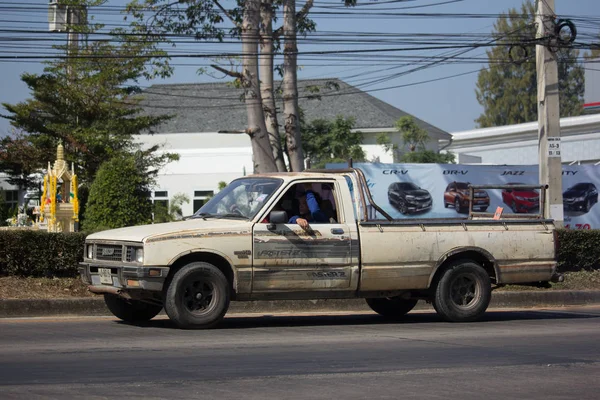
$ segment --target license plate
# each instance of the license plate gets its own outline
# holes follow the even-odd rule
[[[113,283],[111,272],[111,268],[98,268],[98,271],[100,279],[100,283],[112,285]]]

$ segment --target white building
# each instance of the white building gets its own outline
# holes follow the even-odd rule
[[[451,143],[447,150],[457,154],[457,163],[474,163],[520,165],[538,164],[538,122],[531,122],[522,124],[480,129],[453,133]],[[595,164],[600,162],[600,114],[594,114],[575,117],[564,118],[560,119],[561,133],[562,162],[566,164]]]

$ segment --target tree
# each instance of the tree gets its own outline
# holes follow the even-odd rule
[[[484,112],[475,120],[480,127],[502,126],[533,121],[537,119],[537,80],[535,56],[535,47],[536,27],[534,22],[535,14],[535,6],[531,1],[526,0],[519,11],[513,8],[506,14],[502,14],[495,23],[492,34],[495,40],[493,48],[487,51],[489,66],[479,72],[476,90],[477,101],[484,107]],[[559,50],[559,69],[560,112],[562,117],[580,115],[582,110],[584,86],[583,69],[577,61],[579,52],[569,47],[564,47]],[[511,55],[514,61],[509,63]]]
[[[346,118],[339,116],[333,121],[321,119],[317,119],[308,124],[303,124],[302,129],[302,142],[304,153],[310,161],[312,168],[324,168],[327,163],[337,163],[346,162],[350,157],[355,161],[365,161],[366,156],[364,151],[361,146],[363,138],[362,132],[352,130],[355,122],[353,118]]]
[[[91,187],[83,224],[84,231],[96,231],[150,223],[152,215],[152,205],[150,200],[151,188],[154,183],[154,173],[147,173],[147,164],[142,154],[120,154],[102,164]]]
[[[295,2],[288,0],[250,0],[234,2],[232,8],[224,8],[218,0],[182,0],[174,2],[170,0],[132,0],[127,7],[136,20],[132,24],[137,32],[151,35],[174,45],[174,41],[169,39],[173,35],[190,35],[199,40],[221,40],[228,35],[233,38],[240,38],[242,47],[241,68],[224,68],[216,63],[211,65],[215,70],[235,79],[235,84],[244,89],[244,99],[247,112],[247,127],[245,131],[250,137],[253,151],[255,173],[286,170],[282,155],[274,96],[273,70],[283,73],[284,107],[287,151],[292,170],[304,169],[301,139],[298,128],[300,119],[297,98],[296,58],[297,54],[296,34],[303,35],[315,29],[316,24],[307,17],[313,5],[313,0],[307,0],[301,10],[296,12]],[[275,11],[284,3],[284,26],[274,29],[272,23],[276,20]],[[273,59],[278,52],[282,35],[284,43],[284,66],[275,66]],[[355,5],[356,0],[342,0],[346,6]],[[230,65],[235,63],[229,58]]]
[[[185,203],[189,203],[190,201],[189,197],[183,193],[177,193],[170,199],[168,207],[160,203],[154,203],[154,216],[153,221],[156,223],[177,221],[182,219],[183,217],[182,205]]]
[[[427,149],[426,146],[430,139],[427,131],[419,126],[417,124],[411,116],[405,116],[396,121],[396,127],[401,134],[405,145],[408,151],[404,152],[400,158],[401,162],[412,163],[454,163],[456,157],[451,153],[439,153]],[[386,149],[393,148],[389,140],[386,144],[385,136],[379,136],[377,142]]]
[[[80,182],[85,185],[92,181],[99,167],[104,161],[124,152],[135,152],[138,147],[133,140],[133,135],[143,132],[151,132],[154,127],[170,117],[166,116],[153,117],[141,115],[135,94],[141,92],[136,82],[142,77],[149,78],[168,75],[171,70],[167,63],[155,61],[148,63],[148,58],[159,58],[166,53],[157,48],[157,42],[151,37],[139,35],[119,29],[111,31],[112,41],[100,40],[86,42],[86,46],[79,49],[56,46],[60,53],[55,60],[48,62],[42,74],[24,74],[20,77],[28,86],[32,94],[31,99],[15,104],[2,104],[9,114],[3,115],[19,133],[0,141],[1,168],[25,182],[29,173],[46,167],[48,161],[54,160],[57,143],[63,143],[67,161],[76,163]],[[99,24],[69,27],[83,34],[95,33],[104,27]],[[102,0],[72,0],[71,5],[101,5]],[[160,165],[175,158],[171,153],[154,159]],[[159,148],[153,148],[148,154]]]

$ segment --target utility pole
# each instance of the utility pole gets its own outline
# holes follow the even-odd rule
[[[556,42],[555,25],[554,0],[537,0],[537,14],[536,18],[538,43],[536,47],[537,82],[538,116],[538,141],[539,163],[539,183],[548,187],[545,205],[543,212],[544,217],[554,219],[557,226],[562,227],[564,222],[562,194],[562,177],[560,125],[558,73],[557,56],[551,49],[557,46]]]

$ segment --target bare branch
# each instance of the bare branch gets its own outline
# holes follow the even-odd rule
[[[220,4],[218,0],[213,0],[214,4],[223,12],[225,16],[227,16],[232,23],[239,29],[242,29],[242,27],[226,9]],[[308,0],[311,1],[313,0]]]
[[[215,64],[211,64],[211,67],[229,76],[239,79],[243,79],[243,74],[230,70],[223,68],[220,66]]]

